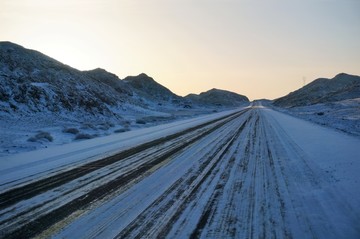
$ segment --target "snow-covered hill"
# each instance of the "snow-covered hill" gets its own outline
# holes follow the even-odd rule
[[[343,100],[359,98],[360,96],[360,76],[351,75],[343,73],[336,75],[333,79],[320,78],[315,80],[302,88],[290,93],[283,97],[277,99],[273,102],[276,106],[285,107],[289,107],[311,105],[319,103],[333,102]]]
[[[201,105],[220,106],[227,106],[227,107],[231,106],[235,106],[245,104],[249,102],[249,99],[245,96],[232,92],[224,90],[216,89],[211,89],[211,90],[204,92],[203,92],[198,95],[194,94],[190,94],[185,97],[187,99],[191,101]]]
[[[360,77],[358,76],[341,73],[336,76],[332,79],[321,78],[314,81],[300,89],[289,94],[274,101],[273,104],[277,106],[277,110],[288,113],[297,117],[311,121],[321,125],[339,130],[355,136],[360,136]]]
[[[131,90],[114,75],[105,71],[100,72],[96,70],[88,72],[82,72],[61,63],[38,52],[26,49],[13,43],[3,42],[0,46],[0,89],[1,105],[0,111],[15,114],[28,115],[38,112],[49,112],[54,114],[62,112],[67,115],[85,116],[104,116],[114,118],[121,118],[120,114],[115,112],[123,108],[120,102],[131,102]]]
[[[130,76],[126,77],[123,81],[132,88],[134,93],[139,99],[146,100],[148,104],[152,103],[158,106],[166,107],[170,105],[171,106],[183,107],[186,101],[181,97],[177,95],[172,92],[167,88],[158,83],[152,78],[143,73],[137,76]]]
[[[88,71],[80,71],[47,56],[37,51],[27,49],[19,45],[9,42],[0,42],[0,155],[66,143],[75,140],[86,139],[130,130],[136,128],[172,121],[179,118],[212,112],[215,108],[220,109],[217,105],[205,106],[192,102],[188,99],[178,96],[145,74],[133,77],[128,77],[122,80],[116,75],[99,68]]]

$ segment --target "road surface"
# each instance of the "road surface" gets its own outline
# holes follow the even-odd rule
[[[0,238],[50,237],[57,238],[360,238],[359,170],[360,140],[274,111],[260,106],[254,106],[194,124],[177,132],[166,131],[159,137],[136,144],[111,156],[69,165],[49,168],[41,170],[42,164],[33,162],[34,174],[27,173],[26,164],[12,168],[8,166],[0,183]]]

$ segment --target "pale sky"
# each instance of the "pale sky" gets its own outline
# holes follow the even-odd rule
[[[316,78],[323,77],[331,78],[341,72],[360,75],[360,0],[166,0],[0,0],[0,41],[10,41],[31,49],[37,50],[66,64],[81,70],[89,70],[99,67],[116,74],[122,79],[129,75],[137,75],[144,72],[177,94],[182,96],[192,93],[198,93],[214,88],[229,90],[248,96],[251,100],[263,98],[273,99],[282,96],[303,86],[304,80],[308,83]]]

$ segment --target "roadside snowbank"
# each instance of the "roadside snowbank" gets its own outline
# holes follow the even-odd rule
[[[290,114],[295,116],[327,127],[334,128],[343,132],[356,136],[360,136],[360,98],[351,99],[342,101],[325,103],[299,107],[287,108],[273,108],[279,111]]]

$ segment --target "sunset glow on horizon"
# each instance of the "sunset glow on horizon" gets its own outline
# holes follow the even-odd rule
[[[309,0],[299,1],[271,0],[266,2],[243,0],[201,0],[197,1],[183,0],[126,0],[122,1],[110,0],[69,0],[57,1],[35,0],[0,0],[0,41],[10,41],[41,52],[66,64],[81,70],[88,70],[100,67],[117,75],[122,79],[129,75],[145,73],[175,93],[182,96],[192,93],[198,93],[214,88],[229,90],[248,96],[251,100],[263,98],[273,99],[287,94],[319,77],[331,78],[341,72],[360,75],[360,1],[346,0]]]

